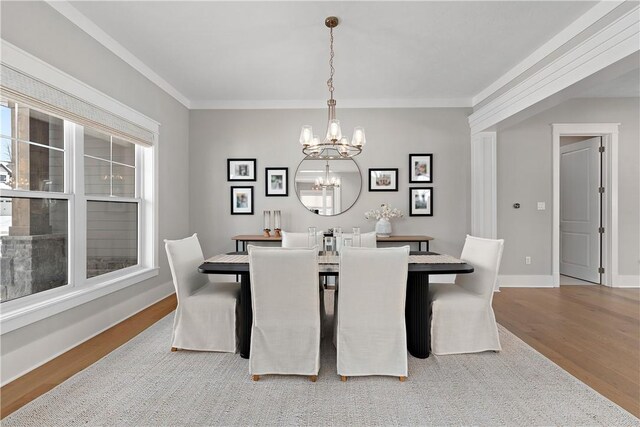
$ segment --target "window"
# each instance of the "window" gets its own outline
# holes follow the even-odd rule
[[[1,99],[0,104],[0,224],[0,301],[4,302],[66,286],[77,287],[91,284],[102,277],[109,280],[149,264],[152,248],[148,247],[151,231],[147,223],[150,215],[144,215],[145,191],[144,159],[152,156],[153,148],[143,146],[94,128],[63,119],[10,99]]]

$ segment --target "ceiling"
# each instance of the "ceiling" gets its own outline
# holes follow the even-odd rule
[[[335,32],[335,96],[339,101],[387,100],[391,104],[399,100],[438,100],[443,104],[470,105],[470,99],[496,80],[593,6],[595,2],[565,1],[385,2],[332,2],[322,1],[276,2],[72,1],[72,5],[195,105],[231,102],[315,101],[327,99],[326,80],[328,76],[328,30],[324,25],[324,17],[337,15],[342,20]]]

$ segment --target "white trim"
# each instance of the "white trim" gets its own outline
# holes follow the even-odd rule
[[[102,321],[103,326],[96,330],[88,336],[83,336],[79,339],[57,351],[52,354],[45,356],[35,364],[26,368],[22,368],[20,371],[11,373],[8,376],[2,375],[2,382],[0,386],[3,386],[28,373],[83,343],[129,318],[175,293],[175,291],[171,282],[166,282],[148,291],[155,295],[151,302],[132,312],[127,311],[127,307],[115,308],[116,314],[113,309],[106,313],[101,313],[100,318],[93,321]],[[168,287],[170,290],[163,290]],[[75,327],[75,324],[70,327]]]
[[[118,116],[157,135],[159,131],[160,124],[156,121],[129,107],[117,100],[99,91],[70,75],[60,70],[19,48],[4,40],[0,40],[1,58],[3,63],[46,83],[56,88]]]
[[[97,25],[68,2],[63,0],[57,0],[53,1],[47,0],[47,3],[54,9],[90,36],[156,85],[187,108],[191,108],[189,99],[132,53],[109,35]]]
[[[481,132],[471,136],[471,219],[471,234],[478,237],[497,239],[497,156],[496,152],[497,136],[496,132]]]
[[[32,295],[26,302],[22,299],[3,302],[0,318],[1,330],[2,335],[30,324],[47,318],[122,289],[139,282],[156,276],[160,273],[158,268],[134,268],[134,271],[125,276],[95,284],[73,287],[65,286],[36,294]],[[33,300],[36,295],[42,300],[35,304]],[[65,292],[51,292],[61,290]],[[55,297],[51,294],[60,294]]]
[[[22,190],[4,189],[0,189],[0,195],[3,197],[30,198],[41,198],[63,200],[68,200],[71,198],[70,194],[59,192],[52,192],[36,191]]]
[[[418,98],[414,99],[342,99],[338,100],[338,108],[342,109],[369,108],[451,108],[472,107],[472,102],[470,98]],[[326,100],[320,99],[315,100],[192,100],[190,104],[192,110],[201,109],[317,109],[326,109]]]
[[[553,276],[549,275],[500,275],[498,278],[499,288],[518,287],[543,288],[550,288],[554,287]]]
[[[594,24],[620,5],[624,1],[603,1],[598,3],[575,21],[561,31],[522,61],[472,98],[473,105],[479,104],[494,93],[538,63],[589,27]]]
[[[552,195],[553,199],[552,216],[552,273],[554,286],[559,286],[560,282],[560,189],[560,136],[602,136],[605,148],[604,176],[605,186],[605,205],[603,222],[605,227],[605,241],[603,247],[603,264],[605,271],[603,278],[603,285],[617,287],[619,282],[618,273],[618,133],[619,123],[570,123],[568,124],[552,124]]]
[[[638,37],[640,30],[640,6],[636,6],[631,10],[554,60],[549,64],[534,73],[521,82],[481,107],[468,117],[472,134],[486,130],[507,118],[527,108],[639,50]]]
[[[640,288],[640,275],[618,275],[618,280],[617,287],[624,288]]]

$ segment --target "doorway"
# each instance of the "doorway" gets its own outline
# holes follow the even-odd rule
[[[598,205],[600,209],[598,234],[600,239],[595,244],[599,249],[599,255],[598,269],[599,280],[593,280],[594,283],[599,283],[606,286],[617,286],[619,280],[618,269],[618,131],[619,123],[552,123],[553,185],[552,252],[551,256],[553,284],[556,287],[560,286],[560,273],[561,251],[560,244],[561,200],[560,196],[561,176],[561,148],[560,141],[561,137],[582,137],[578,140],[570,141],[565,145],[598,137],[604,153],[599,167],[603,190],[597,190],[601,199]],[[586,259],[587,255],[586,246],[586,237],[582,237],[584,246],[577,248],[582,250],[582,260]],[[578,245],[574,240],[573,245]]]
[[[575,283],[568,278],[578,279],[587,283],[601,284],[601,275],[604,270],[602,263],[602,234],[604,230],[602,219],[603,196],[605,189],[602,172],[604,149],[602,136],[560,136],[560,275],[564,276],[559,284]]]

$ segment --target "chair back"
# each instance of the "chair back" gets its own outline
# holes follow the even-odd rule
[[[474,272],[470,274],[461,274],[457,275],[455,284],[473,293],[485,296],[491,300],[493,295],[503,251],[504,241],[503,239],[496,240],[476,237],[467,235],[461,256],[461,260],[470,263],[474,268]]]
[[[301,248],[291,249],[260,247],[250,245],[248,249],[249,253],[250,276],[253,316],[253,328],[258,330],[262,328],[268,329],[278,325],[296,325],[301,328],[317,328],[319,333],[320,323],[318,281],[318,254],[315,248]]]
[[[283,230],[281,233],[282,237],[282,248],[309,248],[308,233],[296,232],[288,232]],[[316,239],[318,247],[322,247],[323,231],[317,231],[317,235]]]
[[[171,273],[178,300],[185,298],[194,293],[198,289],[209,282],[207,275],[198,272],[198,266],[204,262],[203,253],[195,232],[192,236],[178,240],[164,240]]]
[[[377,235],[375,231],[371,232],[361,233],[361,243],[360,248],[377,248]],[[353,233],[343,233],[342,238],[337,240],[336,247],[339,252],[342,247],[344,239],[353,239]]]

